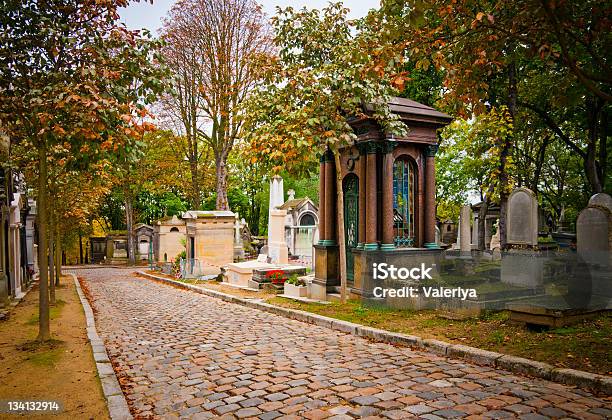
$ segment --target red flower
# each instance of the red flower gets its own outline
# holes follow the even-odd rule
[[[284,283],[287,279],[283,270],[272,270],[266,273],[266,278],[270,280],[273,284],[284,284]]]

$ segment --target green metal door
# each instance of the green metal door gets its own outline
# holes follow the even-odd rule
[[[352,251],[358,244],[358,237],[359,213],[358,209],[359,197],[358,179],[356,175],[350,174],[346,176],[343,183],[344,203],[345,242],[346,246],[347,280],[352,283],[354,279],[354,256]]]

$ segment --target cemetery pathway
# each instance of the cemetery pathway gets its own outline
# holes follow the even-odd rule
[[[584,391],[546,381],[521,377],[503,371],[367,340],[190,292],[136,277],[127,269],[100,268],[74,271],[84,278],[93,298],[99,334],[104,340],[134,414],[139,418],[261,418],[349,418],[353,417],[388,418],[514,418],[531,419],[564,418],[598,419],[612,416],[611,404]]]

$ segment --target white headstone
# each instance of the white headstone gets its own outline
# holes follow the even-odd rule
[[[538,207],[537,200],[534,193],[529,189],[520,187],[514,190],[510,195],[508,199],[507,214],[507,243],[509,244],[537,246],[538,241]]]
[[[435,226],[435,241],[436,245],[440,246],[441,242],[441,235],[440,228],[437,226]]]
[[[459,244],[461,253],[471,253],[471,245],[470,241],[471,237],[470,231],[471,213],[471,207],[468,205],[463,205],[461,209],[459,223],[460,224],[459,229],[460,233],[459,240],[460,240]]]

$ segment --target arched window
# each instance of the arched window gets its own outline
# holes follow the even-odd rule
[[[309,213],[305,213],[300,219],[299,225],[302,226],[313,226],[315,225],[315,221],[313,215]]]
[[[395,246],[400,247],[410,247],[414,245],[415,233],[415,200],[416,172],[414,163],[408,157],[400,157],[394,162],[393,171],[393,198]]]
[[[179,231],[178,227],[172,227],[170,230],[170,232],[179,232]]]

